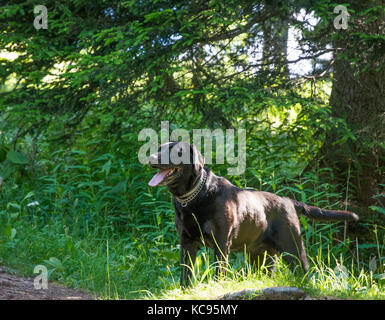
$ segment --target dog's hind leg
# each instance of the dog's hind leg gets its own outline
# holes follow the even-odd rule
[[[285,221],[285,223],[280,223],[274,227],[275,231],[272,240],[275,244],[280,253],[290,253],[287,255],[283,255],[283,259],[289,264],[292,265],[296,263],[294,262],[299,262],[304,272],[307,272],[309,267],[303,242],[301,236],[299,226],[298,228]]]
[[[249,251],[250,257],[250,261],[251,265],[257,269],[255,270],[262,270],[262,268],[266,269],[269,272],[274,273],[275,269],[276,269],[275,264],[274,257],[279,253],[276,249],[274,244],[270,242],[262,242],[257,246],[252,249],[254,250]]]

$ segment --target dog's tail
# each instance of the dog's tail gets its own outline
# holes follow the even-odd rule
[[[293,200],[294,205],[297,212],[302,214],[309,218],[319,220],[330,221],[347,220],[358,221],[359,219],[358,215],[354,213],[349,211],[335,210],[326,210],[313,206],[309,206],[299,201]]]

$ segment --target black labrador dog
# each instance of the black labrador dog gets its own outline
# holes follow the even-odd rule
[[[358,221],[358,216],[354,213],[346,211],[325,210],[267,192],[239,188],[230,183],[227,179],[217,176],[204,166],[204,159],[200,152],[194,146],[184,142],[170,142],[160,146],[157,153],[150,155],[149,160],[151,167],[160,169],[149,182],[150,186],[166,185],[173,196],[175,211],[175,223],[180,242],[181,277],[180,281],[182,288],[190,284],[191,271],[190,266],[194,263],[198,249],[203,244],[213,248],[216,264],[216,275],[220,273],[230,251],[246,251],[250,256],[250,261],[257,264],[262,261],[266,253],[271,256],[285,252],[290,254],[283,256],[284,260],[290,264],[298,260],[304,271],[308,271],[308,264],[302,239],[298,214],[302,214],[310,218],[322,220],[351,220]]]

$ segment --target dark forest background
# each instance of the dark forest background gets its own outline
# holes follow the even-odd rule
[[[51,277],[67,285],[86,289],[106,297],[142,297],[143,291],[158,293],[178,282],[178,245],[173,223],[173,211],[170,194],[163,188],[150,189],[147,185],[153,172],[138,162],[138,151],[143,142],[137,140],[141,128],[152,128],[160,132],[160,121],[168,120],[171,129],[247,129],[247,169],[242,176],[226,176],[234,184],[277,193],[324,208],[350,209],[361,216],[359,224],[320,224],[301,218],[309,256],[313,258],[315,274],[322,261],[331,268],[344,262],[355,282],[340,292],[351,295],[383,292],[385,231],[385,7],[383,1],[246,1],[240,0],[218,1],[108,1],[104,0],[30,1],[15,0],[0,7],[0,263],[12,265],[30,274],[35,264],[48,265]],[[48,10],[48,29],[35,29],[33,7],[44,4]],[[344,5],[348,10],[347,29],[335,27],[334,21],[341,13],[332,12],[338,3]],[[225,175],[228,165],[212,164],[211,168],[217,175]],[[243,266],[237,255],[233,260],[234,271]],[[317,281],[324,287],[329,288],[327,282]],[[366,271],[366,281],[358,275]],[[200,270],[206,270],[202,258]]]

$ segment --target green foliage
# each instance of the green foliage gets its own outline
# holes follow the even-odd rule
[[[331,1],[273,1],[271,11],[265,10],[262,1],[107,1],[39,1],[49,9],[48,30],[34,30],[31,1],[16,0],[2,7],[0,14],[0,144],[0,263],[10,264],[30,275],[36,264],[46,264],[51,278],[70,286],[89,290],[104,298],[136,298],[168,294],[183,297],[178,285],[179,269],[179,252],[170,194],[163,189],[147,187],[152,171],[138,162],[138,132],[145,127],[159,130],[160,120],[169,120],[171,129],[184,128],[192,132],[193,128],[244,128],[247,132],[247,171],[241,176],[228,177],[234,184],[272,192],[322,207],[339,208],[342,200],[347,202],[353,197],[356,186],[349,179],[350,172],[342,172],[346,179],[343,185],[333,183],[333,168],[321,167],[315,156],[322,145],[328,131],[339,127],[340,133],[334,143],[341,144],[359,139],[343,119],[332,117],[328,103],[331,87],[328,62],[318,57],[329,50],[330,43],[341,35],[330,26],[335,3]],[[301,219],[308,254],[312,261],[311,284],[306,284],[282,264],[276,277],[270,281],[264,270],[254,270],[243,255],[231,255],[230,274],[239,287],[250,281],[281,285],[293,282],[314,291],[338,291],[341,295],[376,296],[383,294],[384,254],[383,199],[378,195],[379,204],[369,207],[380,223],[361,222],[357,238],[344,238],[344,226],[340,224],[323,224]],[[289,75],[283,61],[273,60],[283,52],[272,52],[270,57],[260,48],[266,32],[285,34],[275,23],[290,15],[290,26],[300,32],[299,47],[308,49],[300,60],[311,59],[314,63],[314,74],[306,78]],[[212,286],[213,270],[209,251],[203,250],[194,269],[196,287]],[[372,51],[381,52],[384,36],[365,31],[348,33]],[[376,17],[384,13],[379,5],[356,13],[351,10],[352,18]],[[313,29],[306,21],[295,18],[302,8],[321,20]],[[348,268],[349,277],[344,283],[335,268],[339,264]],[[350,59],[359,71],[368,56],[362,55]],[[227,165],[214,164],[210,167],[219,175],[226,175]],[[367,145],[383,148],[383,141],[372,139]],[[326,74],[322,81],[316,74]]]
[[[247,52],[258,50],[264,20],[270,16],[261,9],[261,3],[240,0],[224,3],[220,1],[200,2],[158,1],[98,1],[91,6],[81,1],[72,1],[65,3],[58,1],[42,1],[47,7],[49,14],[49,29],[36,31],[26,13],[30,10],[29,2],[20,0],[7,5],[0,13],[0,25],[4,25],[4,30],[0,35],[0,47],[19,55],[15,60],[1,59],[0,79],[1,85],[13,78],[15,84],[0,95],[1,116],[17,133],[18,138],[30,134],[35,137],[42,133],[44,138],[67,138],[76,130],[82,132],[87,114],[97,123],[108,114],[111,120],[109,131],[120,134],[126,130],[125,122],[120,121],[133,115],[147,119],[147,123],[162,116],[178,122],[186,114],[192,113],[195,124],[204,124],[214,127],[222,125],[238,127],[238,118],[246,118],[251,114],[260,118],[269,106],[268,100],[277,101],[281,88],[286,89],[284,106],[296,104],[299,98],[295,90],[288,90],[293,85],[281,79],[279,74],[260,72],[262,61],[247,58]],[[275,14],[279,16],[288,10],[293,14],[301,8],[283,6]],[[306,24],[298,22],[296,28],[305,28]]]
[[[165,296],[168,288],[170,297],[179,298],[188,297],[192,292],[181,293],[178,288],[179,264],[179,253],[173,219],[173,211],[169,193],[161,188],[154,189],[147,186],[152,172],[124,155],[134,151],[136,142],[127,137],[126,143],[110,139],[89,141],[85,136],[83,148],[86,152],[79,149],[54,151],[41,164],[47,173],[36,178],[33,184],[23,183],[24,189],[14,188],[9,180],[0,195],[0,263],[11,264],[30,275],[36,264],[47,265],[51,280],[56,280],[66,285],[89,290],[103,298],[129,298]],[[385,246],[385,233],[382,227],[376,230],[377,241],[370,242],[342,241],[343,225],[315,223],[301,217],[304,240],[310,260],[313,260],[310,284],[303,283],[283,265],[274,279],[262,270],[254,270],[246,264],[243,254],[232,254],[230,258],[230,279],[215,285],[218,291],[242,286],[249,282],[270,285],[300,285],[315,294],[335,294],[344,296],[375,297],[382,292],[383,272],[383,250]],[[299,179],[276,175],[274,167],[261,167],[257,170],[251,166],[244,177],[232,177],[232,181],[239,185],[253,186],[323,207],[328,207],[343,196],[336,191],[336,186],[320,180],[318,172],[308,172]],[[194,269],[196,285],[203,297],[213,291],[204,292],[206,285],[212,283],[214,275],[211,251],[206,249],[201,252]],[[349,287],[338,287],[338,277],[334,279],[334,269],[341,260],[350,273]],[[91,148],[104,143],[114,145],[102,154],[100,148]],[[373,225],[367,224],[367,234],[372,233]],[[128,152],[116,152],[120,148],[129,148]],[[375,255],[376,261],[376,270],[372,262]]]
[[[1,203],[5,205],[0,211],[0,263],[8,263],[30,275],[36,264],[43,264],[47,266],[51,280],[56,280],[66,285],[89,290],[103,298],[137,298],[152,297],[187,298],[194,294],[198,297],[210,296],[251,284],[260,287],[274,285],[297,285],[316,295],[336,295],[340,296],[380,298],[383,291],[383,254],[385,246],[384,227],[375,229],[378,242],[364,243],[353,240],[341,241],[344,225],[338,223],[330,224],[315,223],[301,217],[303,235],[308,255],[311,261],[310,282],[304,282],[300,275],[294,274],[281,262],[273,278],[264,268],[256,270],[247,264],[247,258],[240,254],[231,254],[228,279],[213,285],[214,269],[211,250],[202,250],[194,268],[195,288],[183,294],[179,288],[179,252],[173,222],[172,205],[166,192],[145,187],[145,183],[131,184],[130,188],[118,187],[115,192],[110,193],[115,187],[108,182],[120,168],[115,161],[111,161],[111,166],[97,165],[95,161],[90,165],[80,165],[78,160],[88,157],[84,152],[63,153],[57,152],[58,161],[62,162],[64,154],[67,162],[59,166],[51,177],[42,177],[35,192],[25,195],[22,191],[6,189],[1,192]],[[308,174],[299,180],[286,180],[272,177],[272,180],[261,180],[262,189],[274,191],[283,196],[293,197],[324,207],[342,195],[334,193],[335,186],[319,181],[316,175]],[[350,272],[345,285],[335,274],[335,269],[340,263]],[[133,178],[148,181],[150,177],[147,172],[127,176],[127,185]],[[373,225],[367,224],[367,233],[373,233]],[[376,268],[372,261],[376,255]],[[104,163],[109,162],[106,154]]]

